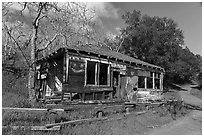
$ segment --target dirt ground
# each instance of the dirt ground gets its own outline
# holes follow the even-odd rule
[[[122,115],[116,116],[115,115],[114,120],[110,120],[101,122],[95,122],[90,124],[76,125],[72,125],[68,127],[61,131],[63,134],[67,134],[86,135],[135,135],[135,134],[139,135],[143,135],[151,129],[155,127],[157,127],[169,122],[172,121],[171,117],[168,115],[163,116],[161,117],[157,114],[150,113],[147,113],[137,116],[133,114],[128,115],[124,116],[126,115],[120,116]]]
[[[157,128],[153,130],[146,134],[157,135],[202,135],[202,112],[197,110],[195,110],[188,114],[188,115],[170,123],[159,128]]]
[[[147,133],[147,134],[156,135],[202,135],[202,111],[194,110],[193,111],[184,117],[181,118],[167,124],[159,128],[156,128]],[[202,106],[202,100],[190,94],[191,89],[192,91],[191,85],[185,85],[181,87],[184,89],[186,89],[186,91],[180,91],[179,93],[182,98],[183,98],[184,102],[190,104],[198,106]]]

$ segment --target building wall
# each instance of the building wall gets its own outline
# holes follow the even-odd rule
[[[148,68],[146,69],[143,67],[130,66],[130,64],[126,64],[123,62],[121,62],[89,56],[82,56],[75,54],[66,53],[58,58],[55,58],[49,61],[50,66],[48,71],[47,84],[52,91],[57,91],[65,93],[74,93],[70,96],[74,96],[78,93],[81,99],[85,92],[88,98],[93,99],[104,99],[106,95],[110,98],[115,97],[119,98],[124,99],[134,100],[134,95],[139,91],[159,91],[163,90],[163,73],[160,73],[159,78],[160,86],[156,90],[155,85],[156,72],[152,71]],[[87,69],[89,69],[88,62],[94,62],[90,71],[94,72],[88,72]],[[149,88],[148,83],[148,78],[152,78],[152,88]],[[113,74],[117,74],[117,86],[114,85],[114,78]],[[139,87],[141,76],[144,84],[143,88]],[[61,89],[60,88],[59,83],[56,87],[56,76],[59,80],[57,81],[62,84]],[[89,75],[94,76],[94,81],[88,80]],[[116,94],[112,93],[116,92]],[[157,77],[158,80],[158,74]]]

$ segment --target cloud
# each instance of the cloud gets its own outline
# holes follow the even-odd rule
[[[72,14],[80,15],[80,13],[83,13],[84,9],[79,7],[83,6],[87,7],[85,16],[88,18],[89,18],[93,17],[90,24],[86,24],[85,26],[81,26],[81,23],[77,23],[77,18],[81,16],[76,16],[76,21],[73,21],[72,27],[77,30],[81,29],[81,33],[85,33],[87,30],[93,32],[91,31],[95,31],[99,34],[104,36],[108,36],[109,38],[114,39],[115,35],[115,34],[110,32],[110,29],[106,26],[106,22],[103,20],[116,19],[120,18],[119,11],[121,10],[120,8],[116,8],[112,3],[104,2],[83,2],[74,4],[74,3],[59,2],[58,5],[60,8],[64,8],[67,9],[68,7],[72,9]],[[24,10],[24,15],[22,18],[20,15],[20,17],[15,14],[19,14],[15,12],[23,9],[23,5],[17,4],[19,3],[15,3],[9,8],[13,11],[14,11],[11,17],[12,17],[12,20],[19,20],[24,22],[28,24],[32,27],[31,25],[32,25],[33,16],[27,11],[27,9]],[[91,23],[95,24],[93,25],[93,27]],[[117,32],[117,28],[115,31]],[[75,5],[78,4],[80,5]]]
[[[117,35],[111,32],[112,31],[107,31],[106,33],[106,37],[111,40],[114,40],[115,39]]]
[[[113,4],[106,2],[88,2],[87,5],[88,7],[94,9],[96,13],[96,14],[98,17],[113,18],[119,18],[119,13],[118,13],[120,9],[115,7],[114,6]]]
[[[121,27],[115,27],[115,29],[118,34],[121,33]]]

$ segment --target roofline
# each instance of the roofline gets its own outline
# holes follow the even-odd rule
[[[135,60],[135,62],[133,62],[125,60],[122,59],[123,62],[127,64],[135,63],[137,65],[141,66],[148,67],[155,69],[159,69],[161,71],[165,72],[164,68],[148,63],[144,61],[142,61],[140,60],[129,56],[121,53],[113,51],[110,52],[113,52],[118,53],[123,55],[124,56],[128,56],[128,57],[133,59]],[[82,50],[71,49],[68,47],[62,47],[60,48],[47,56],[39,59],[38,58],[37,62],[43,60],[45,60],[60,52],[66,52],[68,51],[69,53],[69,50],[73,50],[77,52],[83,51],[84,52],[90,54],[90,53],[95,54],[96,54],[96,53],[84,51]],[[117,62],[118,58],[114,57],[109,57],[111,56],[106,55],[107,58],[115,58]],[[137,60],[138,61],[142,62],[140,63],[136,63]],[[105,55],[100,54],[100,55],[105,56]],[[93,45],[91,44],[86,44],[89,45]],[[120,58],[119,60],[121,60]],[[127,63],[128,62],[130,63]],[[143,64],[144,63],[146,64]]]

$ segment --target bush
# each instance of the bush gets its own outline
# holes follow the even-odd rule
[[[27,76],[25,76],[18,78],[13,74],[8,72],[4,72],[3,70],[2,75],[2,107],[31,107],[28,100],[28,94],[27,85],[28,81]]]
[[[3,126],[16,125],[20,126],[33,125],[42,125],[47,124],[48,118],[47,113],[43,112],[23,112],[15,111],[17,112],[11,111],[6,111],[2,112],[2,124]]]

